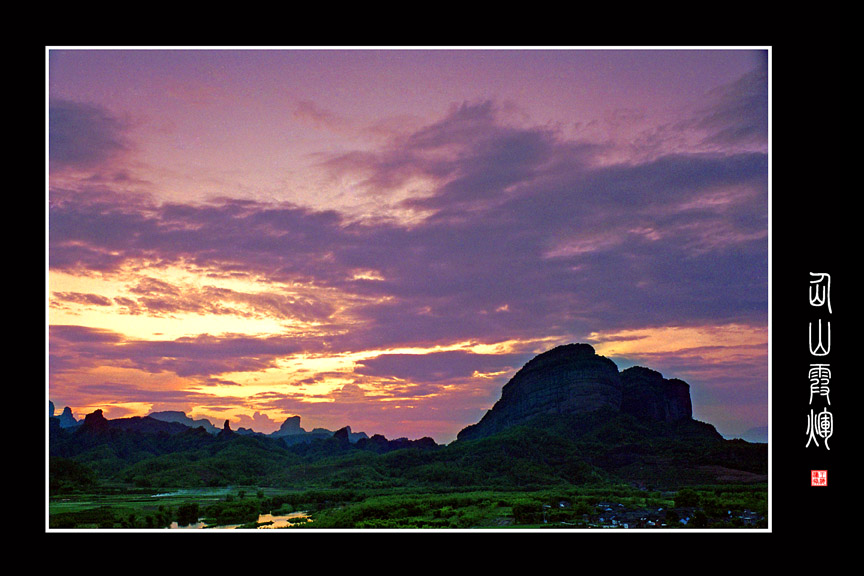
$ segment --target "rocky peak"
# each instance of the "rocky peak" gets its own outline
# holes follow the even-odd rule
[[[597,354],[590,344],[567,344],[540,354],[524,365],[502,389],[501,398],[483,417],[478,423],[465,428],[456,437],[461,440],[490,436],[510,427],[528,423],[538,417],[546,415],[577,415],[604,409],[632,415],[642,420],[670,423],[693,419],[688,383],[676,379],[665,379],[659,372],[643,367],[634,367],[620,372],[613,361]]]
[[[350,426],[346,426],[333,433],[333,438],[346,442],[355,443],[362,439],[368,439],[366,432],[353,432]]]
[[[65,406],[62,412],[58,417],[55,413],[55,406],[53,402],[49,400],[49,418],[56,419],[61,428],[70,428],[78,425],[79,423],[74,417],[71,408],[67,406]]]
[[[224,423],[223,428],[218,432],[216,436],[221,439],[225,439],[233,437],[237,433],[231,429],[230,425],[230,421],[226,419]]]
[[[285,420],[277,431],[271,435],[277,436],[303,434],[307,432],[300,426],[301,416],[291,416]]]
[[[568,344],[540,354],[523,366],[503,388],[501,398],[484,416],[478,423],[463,430],[458,435],[459,440],[492,435],[512,426],[524,424],[538,416],[546,414],[577,414],[608,408],[616,411],[620,410],[622,399],[622,384],[617,366],[607,358],[597,355],[593,347],[587,344]]]
[[[90,431],[105,430],[108,426],[108,420],[105,418],[101,409],[97,409],[93,412],[86,415],[83,421],[81,429]]]
[[[350,426],[346,426],[334,432],[333,437],[338,440],[342,441],[346,443],[350,441],[351,430]]]
[[[679,421],[692,419],[692,406],[688,383],[678,379],[666,379],[659,372],[646,368],[636,366],[620,372],[623,385],[623,396],[621,411],[634,416],[642,420],[659,421],[670,423]]]

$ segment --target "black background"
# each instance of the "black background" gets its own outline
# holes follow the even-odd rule
[[[855,511],[845,510],[842,496],[856,479],[848,464],[854,460],[855,408],[850,392],[856,385],[852,378],[855,320],[856,252],[861,243],[856,204],[858,193],[852,183],[856,166],[846,135],[857,129],[848,113],[854,110],[848,90],[826,78],[842,78],[848,71],[851,54],[803,43],[772,48],[772,256],[771,315],[772,471],[772,534],[802,536],[809,530],[839,530]],[[830,407],[821,396],[813,399],[814,412],[827,408],[834,417],[834,429],[826,450],[824,445],[807,447],[807,424],[811,409],[808,373],[810,363],[831,364]],[[831,274],[831,313],[824,307],[812,307],[809,300],[810,272]],[[820,318],[823,324],[823,342],[827,342],[826,321],[831,321],[831,344],[828,356],[812,356],[809,341],[810,322],[814,322],[814,338]],[[827,487],[811,487],[811,470],[828,470]]]
[[[754,35],[729,38],[724,32],[707,41],[700,35],[671,45],[771,46],[771,318],[771,511],[770,524],[772,544],[803,542],[811,554],[826,542],[825,531],[843,530],[845,519],[857,514],[844,499],[856,477],[849,464],[855,461],[856,409],[851,392],[859,383],[852,379],[855,321],[860,239],[864,226],[859,215],[858,152],[854,143],[858,127],[856,89],[841,79],[857,76],[856,45],[842,41],[836,25],[813,17],[800,36],[791,30],[781,32],[779,40],[762,33],[770,27],[767,21],[753,28]],[[808,367],[814,361],[831,363],[831,411],[836,425],[829,441],[830,449],[807,447],[807,419],[810,413]],[[810,272],[831,273],[832,315],[808,303]],[[831,350],[828,356],[813,360],[808,344],[808,322],[831,319]],[[828,470],[828,487],[810,487],[811,470]],[[37,77],[33,85],[42,92],[34,100],[37,118],[44,116],[44,86]],[[52,45],[74,45],[76,40],[60,36],[46,43]],[[34,67],[39,72],[44,61],[44,46],[39,46]],[[556,36],[558,45],[580,44],[580,39]],[[436,44],[432,40],[416,38],[403,44]],[[651,45],[644,38],[635,45]],[[117,39],[116,44],[127,44],[129,40]],[[275,44],[295,42],[285,38]],[[35,212],[42,219],[44,207]],[[202,44],[221,44],[213,39]]]

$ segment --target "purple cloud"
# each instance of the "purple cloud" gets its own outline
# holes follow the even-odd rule
[[[89,104],[58,100],[54,100],[49,103],[49,162],[52,170],[73,167],[89,169],[131,149],[126,134],[127,125],[102,108]]]
[[[412,382],[432,382],[471,377],[475,371],[485,373],[502,371],[520,367],[527,359],[522,355],[489,355],[477,354],[461,351],[450,351],[426,354],[386,354],[364,361],[355,369],[356,373],[366,376],[397,378],[408,380]]]
[[[52,376],[60,376],[67,372],[110,366],[135,369],[153,373],[169,372],[181,377],[196,377],[205,382],[223,373],[241,371],[260,371],[274,366],[276,360],[305,350],[303,339],[280,337],[255,337],[235,335],[183,337],[172,340],[148,341],[132,339],[110,331],[73,326],[50,326],[50,369]],[[226,383],[215,379],[212,383]]]
[[[74,292],[54,292],[53,296],[56,301],[86,305],[103,306],[112,306],[112,300],[98,294]]]
[[[435,167],[443,182],[429,197],[416,201],[436,211],[429,219],[406,227],[395,221],[352,222],[334,211],[320,212],[298,206],[227,200],[206,205],[109,204],[100,196],[55,204],[51,210],[50,261],[54,269],[81,266],[104,271],[143,256],[162,263],[185,262],[222,272],[263,276],[279,282],[305,282],[371,298],[392,298],[388,303],[371,301],[352,308],[362,320],[359,333],[345,337],[357,347],[359,338],[388,343],[446,338],[492,338],[499,334],[587,333],[600,323],[614,326],[726,320],[767,311],[767,157],[760,153],[674,155],[635,165],[591,166],[582,150],[548,132],[497,126],[487,103],[461,107],[446,119],[408,138],[400,153],[403,158],[419,158],[428,149],[451,144],[459,150],[474,142],[483,143],[473,153],[449,158]],[[328,319],[334,309],[315,299],[299,304],[273,294],[268,300],[223,290],[177,297],[164,287],[149,285],[137,304],[155,311],[188,310],[219,313],[216,303],[246,304],[271,314],[294,314],[305,319]],[[403,160],[369,164],[372,180],[390,181],[406,168]],[[371,269],[380,273],[380,280],[357,280],[354,270]],[[717,190],[739,190],[738,195],[717,199]]]
[[[767,146],[768,138],[769,105],[768,82],[768,63],[766,54],[758,66],[751,72],[732,84],[719,88],[711,95],[713,99],[712,106],[703,110],[702,117],[697,120],[697,126],[708,131],[706,143],[723,145],[756,145],[762,147]]]

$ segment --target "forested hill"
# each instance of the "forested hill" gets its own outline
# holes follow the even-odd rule
[[[347,426],[335,432],[299,430],[299,420],[287,422],[279,433],[267,435],[232,429],[227,421],[219,430],[149,416],[107,420],[99,409],[74,425],[61,425],[60,418],[51,418],[49,445],[51,489],[61,491],[106,482],[122,482],[144,487],[198,487],[231,485],[353,487],[361,488],[410,486],[443,487],[535,487],[574,484],[622,482],[658,488],[710,483],[767,481],[768,465],[767,445],[723,439],[711,425],[693,419],[688,385],[643,367],[619,371],[611,361],[600,356],[587,344],[575,344],[552,349],[529,362],[503,387],[501,398],[477,424],[465,428],[454,442],[441,446],[430,438],[390,440],[382,436],[353,433]]]

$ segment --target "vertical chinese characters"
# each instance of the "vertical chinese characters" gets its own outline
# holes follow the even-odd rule
[[[808,441],[805,447],[818,446],[820,437],[826,450],[830,450],[828,439],[833,435],[833,415],[827,408],[831,403],[829,398],[831,378],[831,366],[829,362],[810,363],[809,369],[810,393],[809,399],[810,411],[807,424]],[[809,348],[812,356],[821,358],[829,355],[831,347],[831,330],[830,275],[826,273],[818,273],[810,272],[809,300],[811,307],[820,308],[823,316],[816,319],[814,332],[814,321],[809,322]],[[826,403],[822,410],[814,409],[814,399]]]

